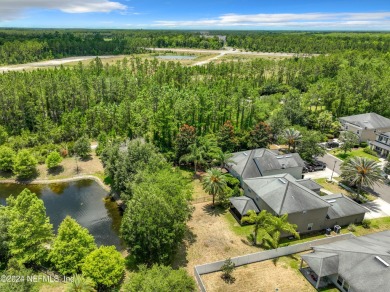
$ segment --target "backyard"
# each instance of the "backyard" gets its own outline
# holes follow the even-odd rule
[[[300,261],[300,254],[296,254],[283,257],[277,259],[260,262],[238,267],[233,271],[234,283],[226,283],[221,277],[222,273],[220,272],[202,275],[207,291],[277,291],[283,292],[284,291],[317,291],[304,277],[299,271]],[[339,291],[335,288],[320,290],[325,291],[334,292]]]

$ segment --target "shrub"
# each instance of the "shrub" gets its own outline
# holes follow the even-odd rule
[[[88,157],[91,153],[91,148],[89,139],[85,136],[83,136],[75,142],[74,147],[74,152],[83,159]]]
[[[15,152],[10,148],[5,146],[1,146],[3,147],[0,147],[0,170],[3,171],[12,171],[14,166],[15,154]]]
[[[49,169],[52,168],[56,167],[61,163],[62,159],[61,155],[56,151],[52,151],[47,157],[45,162],[47,166]]]
[[[366,148],[368,145],[368,143],[366,142],[360,142],[360,147],[362,148]]]
[[[27,178],[33,176],[36,172],[37,161],[31,154],[28,150],[22,150],[20,151],[19,151],[16,157],[14,165],[14,173],[19,177],[23,178]]]
[[[351,232],[355,232],[356,230],[356,226],[354,224],[350,224],[347,229]]]
[[[377,153],[369,147],[367,147],[369,146],[365,147],[363,151],[366,153],[374,156],[377,157]]]
[[[366,219],[365,218],[362,222],[362,226],[367,229],[369,229],[371,226],[371,221]]]
[[[232,262],[230,258],[228,258],[224,263],[222,267],[221,266],[222,276],[221,276],[225,281],[230,282],[234,279],[232,276],[232,274],[235,268],[235,264]]]

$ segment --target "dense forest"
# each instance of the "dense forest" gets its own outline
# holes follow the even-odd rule
[[[135,58],[104,66],[98,58],[86,66],[80,64],[73,68],[60,67],[53,70],[38,70],[30,72],[11,72],[0,75],[0,123],[11,137],[9,143],[16,149],[54,142],[74,141],[84,135],[94,138],[103,133],[133,138],[144,137],[166,152],[173,147],[179,128],[185,124],[195,127],[197,136],[218,132],[228,119],[243,138],[260,121],[268,121],[275,132],[285,125],[298,125],[328,133],[335,117],[366,112],[373,112],[390,117],[389,98],[390,68],[389,55],[375,52],[349,52],[324,56],[305,58],[294,58],[278,61],[259,59],[247,62],[225,62],[203,66],[187,67],[179,63],[142,60]]]
[[[365,51],[388,52],[390,48],[390,35],[386,33],[361,33],[307,32],[225,31],[212,31],[208,32],[190,31],[133,30],[59,30],[49,29],[33,30],[1,29],[0,34],[0,64],[15,64],[31,62],[47,59],[86,55],[97,55],[130,54],[140,52],[149,47],[164,48],[174,48],[178,47],[208,49],[221,49],[224,45],[250,51],[277,52],[302,53],[328,53],[343,52],[351,50]],[[217,36],[226,36],[226,42],[221,38]]]

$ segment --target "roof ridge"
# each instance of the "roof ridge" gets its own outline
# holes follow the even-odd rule
[[[343,252],[356,253],[362,254],[375,255],[389,256],[390,258],[390,254],[386,252],[386,253],[377,252],[375,253],[364,251],[354,251],[350,250],[336,249],[332,249],[334,250]],[[317,247],[312,247],[315,248]]]
[[[283,200],[282,200],[279,212],[279,214],[281,214],[283,206],[285,201],[288,188],[290,181],[287,180],[287,185],[286,183],[285,191],[283,196]]]
[[[243,176],[243,174],[247,166],[247,165],[251,158],[252,154],[254,150],[252,149],[249,155],[248,154],[248,158],[240,174],[241,178],[244,179]]]
[[[296,186],[299,188],[308,192],[312,195],[318,199],[319,199],[326,203],[330,205],[330,203],[325,200],[320,197],[322,196],[320,196],[313,191],[298,183],[294,184]]]

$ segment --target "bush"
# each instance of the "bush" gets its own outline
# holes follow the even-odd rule
[[[369,146],[365,147],[363,151],[366,153],[374,156],[377,157],[377,153],[369,147],[367,147]]]
[[[49,169],[52,168],[56,167],[61,163],[62,159],[61,155],[56,151],[52,151],[47,157],[45,162],[47,166]]]
[[[347,229],[351,232],[355,232],[356,230],[356,226],[354,224],[350,224]]]
[[[12,171],[14,166],[15,154],[15,152],[10,148],[5,146],[1,146],[3,147],[0,147],[0,170],[3,171]]]
[[[33,176],[36,172],[37,161],[31,154],[28,150],[22,150],[20,151],[19,151],[16,157],[14,165],[14,173],[19,177],[23,178],[27,178]]]
[[[230,258],[228,258],[224,263],[222,267],[221,266],[222,276],[221,276],[225,281],[229,282],[233,282],[231,281],[235,278],[233,278],[232,274],[235,268],[235,264],[232,262]]]
[[[366,142],[360,142],[360,147],[362,148],[366,148],[368,145],[368,143]]]
[[[83,159],[88,157],[91,153],[91,146],[88,137],[84,136],[83,136],[75,142],[74,147],[74,152]]]
[[[362,222],[363,229],[364,228],[369,229],[371,226],[371,221],[367,219],[364,219]]]

